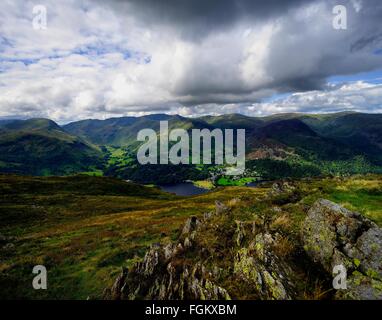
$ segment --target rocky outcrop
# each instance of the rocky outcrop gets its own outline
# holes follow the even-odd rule
[[[294,191],[295,191],[296,187],[290,182],[286,181],[280,181],[272,184],[271,189],[268,193],[272,196],[279,195],[285,193],[290,193]]]
[[[122,272],[115,282],[110,292],[111,298],[118,299],[151,299],[155,300],[172,299],[230,299],[228,293],[222,288],[213,283],[210,279],[210,275],[202,264],[198,263],[194,264],[178,264],[176,259],[184,250],[180,243],[176,246],[169,245],[164,247],[156,245],[152,246],[146,254],[144,260],[133,268],[130,273]]]
[[[234,214],[236,205],[226,205],[216,202],[215,210],[204,214],[202,218],[190,217],[180,231],[177,242],[152,245],[142,260],[134,265],[130,270],[124,269],[116,279],[112,287],[106,290],[104,298],[115,299],[228,299],[234,298],[257,299],[294,299],[322,297],[314,295],[316,288],[310,284],[323,280],[324,286],[320,292],[331,292],[325,297],[341,299],[382,299],[381,291],[382,232],[374,223],[357,213],[349,211],[338,205],[326,200],[319,200],[309,210],[302,228],[301,238],[288,239],[283,229],[269,227],[263,218],[257,214]],[[332,295],[333,266],[342,265],[348,269],[347,290],[339,290]],[[270,211],[272,215],[279,216],[283,212],[272,206]]]
[[[298,202],[301,198],[300,190],[299,189],[293,182],[289,181],[279,181],[272,184],[271,188],[268,193],[268,199],[269,199],[275,204],[279,205],[283,205],[289,203],[293,203]]]
[[[196,217],[189,218],[182,229],[178,242],[165,245],[152,245],[145,255],[143,261],[138,263],[128,272],[125,268],[120,274],[111,288],[105,292],[106,298],[119,299],[231,299],[230,295],[221,276],[224,272],[232,277],[232,286],[246,286],[248,291],[260,299],[291,299],[294,295],[293,286],[289,279],[293,279],[291,268],[273,252],[273,247],[278,240],[268,233],[256,233],[255,221],[236,221],[230,213],[230,208],[217,201],[215,211],[205,214],[201,221]],[[225,253],[217,253],[212,244],[205,241],[205,235],[216,235],[216,245],[220,247],[222,243],[229,243],[221,248]],[[219,263],[225,263],[226,268],[218,267]]]
[[[302,236],[305,250],[315,263],[319,263],[330,275],[333,271],[333,268],[338,265],[343,265],[347,271],[347,289],[337,291],[336,298],[341,299],[382,299],[382,230],[374,223],[357,212],[350,211],[330,201],[321,199],[314,204],[309,211],[303,225]]]
[[[181,235],[177,244],[158,245],[158,244],[152,245],[145,255],[143,261],[138,263],[128,272],[125,270],[119,275],[111,289],[106,291],[105,296],[112,299],[146,299],[161,300],[176,299],[215,300],[230,299],[228,292],[214,282],[213,275],[205,266],[202,261],[188,261],[186,255],[193,250],[193,242],[196,236],[196,233],[201,227],[202,222],[194,216],[187,220],[182,230]]]
[[[273,248],[277,241],[270,233],[263,233],[256,235],[254,240],[249,243],[248,247],[243,247],[237,251],[234,263],[234,272],[241,278],[249,284],[255,286],[257,290],[260,299],[272,299],[281,300],[292,299],[295,295],[293,280],[295,278],[292,269],[283,259],[279,257],[273,252]]]
[[[222,203],[218,201],[216,201],[215,204],[216,209],[215,210],[216,215],[221,215],[225,213],[229,212],[229,208]]]

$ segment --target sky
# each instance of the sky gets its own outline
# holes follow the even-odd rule
[[[46,117],[61,123],[90,118],[104,119],[111,117],[157,113],[179,114],[185,116],[199,116],[209,114],[240,113],[251,116],[260,116],[277,113],[292,112],[322,113],[344,111],[354,111],[376,113],[382,112],[382,0],[269,0],[265,1],[247,0],[53,0],[0,0],[0,118],[17,117]],[[333,28],[333,9],[337,4],[346,7],[347,29]],[[41,11],[35,11],[38,4],[46,8],[46,28],[36,28],[36,18]]]

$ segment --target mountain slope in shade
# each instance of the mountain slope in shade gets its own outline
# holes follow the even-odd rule
[[[299,119],[290,119],[271,122],[256,130],[250,139],[261,141],[272,141],[283,145],[288,148],[293,148],[295,152],[304,157],[307,157],[313,155],[322,160],[341,160],[349,158],[357,154],[356,152],[343,143],[332,138],[321,136],[310,128],[309,126]]]
[[[136,176],[143,177],[150,176],[154,182],[160,176],[165,177],[169,176],[178,179],[178,171],[182,171],[182,177],[189,177],[188,171],[197,170],[191,166],[183,168],[141,168],[144,172],[136,171],[139,166],[135,159],[136,149],[141,143],[137,141],[137,135],[140,130],[149,128],[155,130],[159,135],[160,121],[168,121],[169,129],[182,128],[189,132],[193,129],[246,129],[246,142],[247,160],[268,159],[274,160],[308,162],[320,169],[323,162],[335,171],[346,166],[345,172],[353,172],[354,159],[358,159],[362,169],[368,172],[369,168],[382,167],[382,115],[344,112],[333,114],[281,114],[264,117],[252,117],[236,114],[188,118],[177,115],[156,114],[137,117],[125,117],[102,120],[86,120],[70,123],[61,127],[51,120],[43,119],[0,121],[0,171],[39,175],[48,174],[67,174],[100,169],[106,174],[121,176],[120,172],[130,173],[122,177],[129,179]],[[333,161],[334,167],[328,163]]]
[[[98,148],[87,143],[81,139],[69,134],[53,121],[46,119],[30,119],[28,120],[19,120],[7,123],[0,128],[0,171],[5,172],[38,175],[62,175],[85,171],[92,167],[100,166],[102,162],[102,153]]]
[[[331,114],[302,114],[296,113],[280,114],[264,117],[251,117],[238,114],[232,114],[216,116],[206,116],[198,118],[188,118],[172,115],[152,115],[140,117],[133,117],[115,118],[104,120],[88,120],[76,122],[64,126],[65,130],[98,145],[130,146],[136,143],[136,136],[140,129],[149,128],[159,132],[159,120],[168,120],[170,128],[183,128],[189,130],[195,128],[246,129],[248,155],[266,147],[270,150],[278,148],[295,150],[303,155],[313,155],[326,160],[346,159],[358,155],[364,155],[374,162],[379,164],[381,160],[382,149],[382,115],[364,114],[348,112]]]
[[[346,145],[359,153],[365,153],[377,163],[382,164],[382,115],[380,114],[343,113],[336,116],[328,117],[323,120],[313,118],[302,120],[309,125],[314,130],[323,136],[335,139]]]
[[[170,130],[177,128],[181,128],[187,130],[197,128],[212,128],[212,126],[198,119],[187,118],[177,115],[167,115],[158,114],[139,117],[130,117],[114,118],[103,120],[87,120],[75,122],[62,126],[66,131],[74,135],[76,135],[93,143],[99,145],[127,146],[136,145],[138,132],[143,129],[149,128],[159,132],[160,126],[160,121],[168,121]]]

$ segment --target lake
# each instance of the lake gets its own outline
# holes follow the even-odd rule
[[[203,194],[210,191],[210,190],[197,187],[192,183],[190,182],[183,182],[181,183],[169,184],[163,185],[159,185],[159,188],[163,191],[175,194],[181,196],[191,196]],[[258,181],[251,182],[245,185],[247,187],[257,187],[259,183],[263,182],[265,182],[260,180]]]
[[[246,184],[245,186],[250,187],[256,187],[261,183],[266,181],[262,180],[257,180],[259,181],[254,181]]]
[[[207,192],[210,190],[197,187],[192,183],[190,182],[184,182],[180,183],[163,185],[159,185],[160,189],[163,191],[175,194],[181,196],[190,196],[202,194]]]

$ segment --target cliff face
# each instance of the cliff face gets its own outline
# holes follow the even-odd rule
[[[187,220],[176,242],[172,243],[152,245],[141,262],[136,263],[130,270],[124,269],[116,280],[113,286],[105,291],[105,298],[114,299],[281,299],[329,298],[344,299],[382,299],[381,292],[382,259],[381,230],[372,222],[356,213],[347,210],[327,200],[319,200],[309,209],[301,227],[301,232],[293,238],[287,237],[283,228],[282,210],[276,206],[267,210],[275,215],[270,220],[267,214],[253,213],[248,207],[245,215],[236,213],[241,204],[241,199],[235,199],[225,205],[217,201],[215,210],[204,214],[202,218],[192,217]],[[342,264],[348,269],[348,290],[335,291],[332,287],[332,277],[333,265]],[[289,184],[287,188],[275,186],[273,193],[293,192],[293,188]],[[318,295],[311,284],[321,282],[321,291]]]

